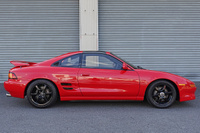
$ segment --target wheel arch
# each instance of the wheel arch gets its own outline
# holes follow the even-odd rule
[[[27,94],[27,90],[30,84],[35,81],[38,80],[46,80],[52,83],[55,87],[57,91],[58,97],[60,100],[60,95],[57,85],[51,80],[43,78],[38,78],[36,79],[31,80],[27,85],[26,84],[24,95],[25,97]]]
[[[175,84],[176,83],[168,79],[157,79],[153,81],[147,86],[147,89],[146,89],[144,98],[146,98],[146,95],[147,91],[151,85],[152,84],[155,82],[160,81],[164,81],[162,80],[167,81],[169,82],[175,87],[177,95],[176,100],[179,100],[180,99],[178,86]]]

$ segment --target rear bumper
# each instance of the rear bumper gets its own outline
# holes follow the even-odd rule
[[[24,98],[25,86],[26,85],[18,81],[14,80],[8,80],[10,81],[5,81],[4,83],[4,87],[7,92],[9,92],[12,97],[23,98]]]

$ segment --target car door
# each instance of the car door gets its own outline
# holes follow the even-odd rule
[[[84,97],[85,96],[94,96],[98,97],[98,96],[102,97],[115,96],[123,96],[121,97],[128,96],[137,96],[139,89],[139,81],[138,74],[133,70],[122,70],[122,68],[123,62],[122,62],[115,58],[105,53],[100,54],[92,53],[83,53],[82,58],[82,64],[78,74],[78,80],[80,89]]]

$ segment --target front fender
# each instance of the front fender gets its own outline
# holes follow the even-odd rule
[[[138,96],[139,97],[144,97],[145,95],[145,93],[151,83],[156,81],[159,80],[166,80],[171,82],[175,84],[178,90],[177,90],[179,94],[180,98],[179,100],[182,101],[191,100],[195,99],[195,97],[194,93],[196,89],[196,87],[190,87],[190,84],[194,84],[193,82],[180,76],[169,73],[157,71],[147,70],[146,70],[139,69],[135,71],[137,71],[140,78],[140,90]]]

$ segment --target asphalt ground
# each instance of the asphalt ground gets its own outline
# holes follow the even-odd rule
[[[197,88],[196,95],[196,100],[183,102],[177,102],[171,107],[167,109],[158,109],[151,106],[145,101],[144,102],[132,101],[81,101],[61,102],[57,102],[55,106],[49,108],[43,109],[38,109],[33,107],[28,103],[26,99],[21,99],[10,97],[5,96],[6,92],[3,87],[3,84],[0,84],[0,133],[32,133],[36,132],[49,133],[156,133],[160,132],[171,133],[199,133],[200,131],[200,82],[196,83]]]

